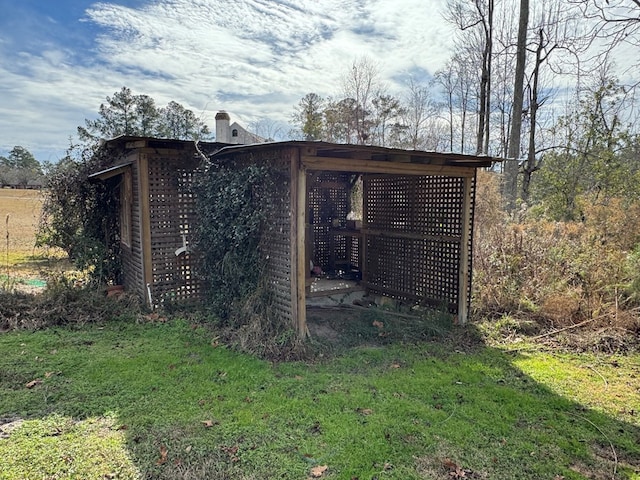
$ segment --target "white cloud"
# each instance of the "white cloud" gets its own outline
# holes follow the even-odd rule
[[[180,102],[210,122],[218,109],[226,109],[246,123],[261,117],[287,121],[298,98],[311,91],[326,95],[338,93],[340,77],[356,57],[366,55],[380,65],[380,71],[388,80],[418,67],[433,72],[446,61],[452,36],[439,13],[445,0],[322,0],[155,0],[138,9],[106,2],[94,4],[86,13],[84,21],[99,28],[92,57],[81,56],[70,46],[61,42],[44,46],[40,55],[24,54],[10,59],[0,58],[0,71],[8,99],[0,108],[0,150],[20,144],[34,150],[63,149],[76,128],[85,118],[94,116],[101,102],[125,85],[135,92],[149,94],[161,105],[171,100]],[[79,56],[86,59],[80,64],[76,63]]]

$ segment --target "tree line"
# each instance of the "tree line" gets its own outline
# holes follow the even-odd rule
[[[28,187],[35,188],[41,187],[44,182],[44,174],[43,167],[33,155],[32,153],[22,146],[16,146],[5,156],[0,156],[0,188],[7,186],[26,188]]]
[[[357,59],[343,75],[340,87],[333,96],[325,98],[313,92],[306,94],[293,109],[294,138],[488,155],[501,159],[502,193],[509,212],[533,204],[540,205],[555,218],[574,218],[579,215],[577,198],[588,193],[601,202],[614,195],[632,198],[637,194],[639,141],[637,91],[640,80],[625,84],[616,77],[613,55],[626,45],[640,46],[640,3],[636,0],[543,0],[532,4],[527,0],[448,0],[445,18],[458,29],[454,49],[447,63],[430,77],[408,78],[402,91],[392,92],[383,82],[374,61],[366,58]],[[637,68],[639,57],[630,60]]]

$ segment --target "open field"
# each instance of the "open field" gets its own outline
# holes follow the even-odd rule
[[[29,290],[34,284],[43,285],[42,279],[52,270],[68,269],[68,265],[61,259],[65,256],[60,252],[34,246],[44,197],[43,191],[34,190],[0,189],[0,285],[7,283]]]
[[[440,479],[640,479],[640,356],[557,355],[530,350],[509,351],[479,344],[465,348],[445,340],[414,343],[363,343],[318,362],[271,363],[238,353],[222,345],[208,326],[182,321],[165,321],[157,314],[80,327],[0,334],[0,479],[82,478],[173,479]],[[352,320],[361,332],[375,334],[376,328],[356,316]]]
[[[6,255],[8,237],[8,249],[12,255],[23,254],[33,255],[35,249],[35,236],[40,217],[43,199],[43,191],[34,190],[0,189],[0,218],[2,222],[2,229],[3,251]]]

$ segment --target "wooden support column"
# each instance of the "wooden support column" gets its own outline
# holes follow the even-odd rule
[[[306,261],[306,191],[306,172],[300,160],[299,148],[291,157],[290,167],[291,171],[291,224],[290,228],[291,268],[291,306],[296,330],[300,339],[308,336],[308,330],[306,322],[306,273],[309,267]]]
[[[363,198],[362,206],[361,235],[359,249],[359,258],[360,264],[361,280],[363,283],[368,281],[367,260],[367,246],[368,238],[367,209],[368,187],[367,174],[362,174],[362,200]]]
[[[139,153],[139,175],[140,209],[140,243],[142,252],[142,267],[144,284],[143,289],[146,302],[153,309],[153,300],[150,294],[153,283],[153,271],[151,242],[150,211],[149,165],[148,157],[146,153]]]
[[[469,314],[468,308],[469,302],[470,258],[471,254],[470,250],[471,230],[471,213],[473,205],[473,194],[472,184],[474,177],[464,177],[462,213],[461,211],[462,229],[460,243],[459,273],[458,308],[458,321],[461,325],[467,323]]]

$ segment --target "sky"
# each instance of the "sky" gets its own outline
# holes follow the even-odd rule
[[[381,77],[391,90],[400,90],[410,77],[429,77],[448,60],[455,31],[443,20],[441,12],[446,0],[126,0],[99,2],[81,0],[0,0],[0,155],[5,155],[17,144],[30,150],[38,160],[54,162],[62,158],[79,125],[86,119],[96,118],[100,103],[126,85],[135,94],[149,94],[160,107],[173,100],[190,109],[214,130],[214,115],[223,109],[244,126],[263,118],[287,123],[298,101],[309,91],[324,96],[339,94],[342,77],[357,58],[367,57],[378,66]]]

